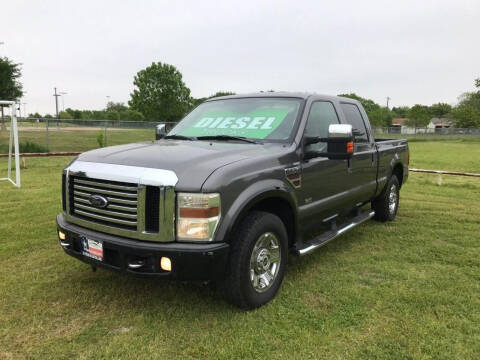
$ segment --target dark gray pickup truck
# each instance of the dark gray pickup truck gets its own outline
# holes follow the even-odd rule
[[[64,169],[62,180],[63,212],[57,216],[59,242],[66,253],[92,265],[137,275],[188,280],[210,280],[218,282],[230,302],[247,309],[263,305],[275,296],[285,275],[288,254],[305,255],[371,217],[381,221],[390,221],[395,218],[399,202],[399,190],[408,178],[409,149],[406,140],[386,140],[374,139],[368,118],[360,103],[348,98],[298,93],[261,93],[248,95],[214,98],[198,106],[167,134],[163,126],[157,127],[157,141],[115,146],[83,153]]]

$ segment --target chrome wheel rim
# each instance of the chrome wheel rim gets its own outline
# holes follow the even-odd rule
[[[273,232],[268,232],[261,235],[256,242],[253,249],[250,260],[250,280],[253,288],[260,293],[267,291],[272,286],[276,279],[279,271],[281,259],[281,250],[277,236]]]
[[[397,188],[396,185],[392,185],[389,196],[389,211],[392,216],[395,212],[397,204],[398,198]]]

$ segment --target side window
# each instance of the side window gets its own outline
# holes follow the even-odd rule
[[[355,137],[355,142],[369,142],[368,135],[364,121],[361,115],[360,111],[356,105],[347,103],[342,103],[341,106],[347,122],[352,125]]]
[[[332,103],[325,101],[317,101],[312,104],[308,118],[307,123],[305,130],[305,136],[309,136],[328,137],[328,129],[330,124],[338,124],[339,122],[337,114],[334,107]],[[309,146],[311,150],[320,151],[326,151],[326,143],[318,143]]]

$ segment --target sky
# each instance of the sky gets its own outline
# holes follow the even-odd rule
[[[354,92],[385,106],[387,96],[391,98],[389,107],[440,102],[455,104],[460,94],[473,90],[474,79],[480,77],[480,0],[326,1],[305,0],[177,1],[118,0],[114,1],[48,1],[4,0],[0,12],[0,54],[22,64],[25,95],[22,100],[28,113],[55,114],[54,88],[67,93],[59,102],[59,106],[84,109],[104,109],[108,100],[127,103],[133,88],[133,75],[153,62],[165,62],[176,66],[194,97],[209,96],[220,90],[244,93],[264,90],[312,92],[331,95]]]

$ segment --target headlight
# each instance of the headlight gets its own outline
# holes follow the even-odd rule
[[[212,241],[214,233],[221,216],[220,201],[220,195],[216,193],[207,194],[197,193],[177,193],[177,241]]]

